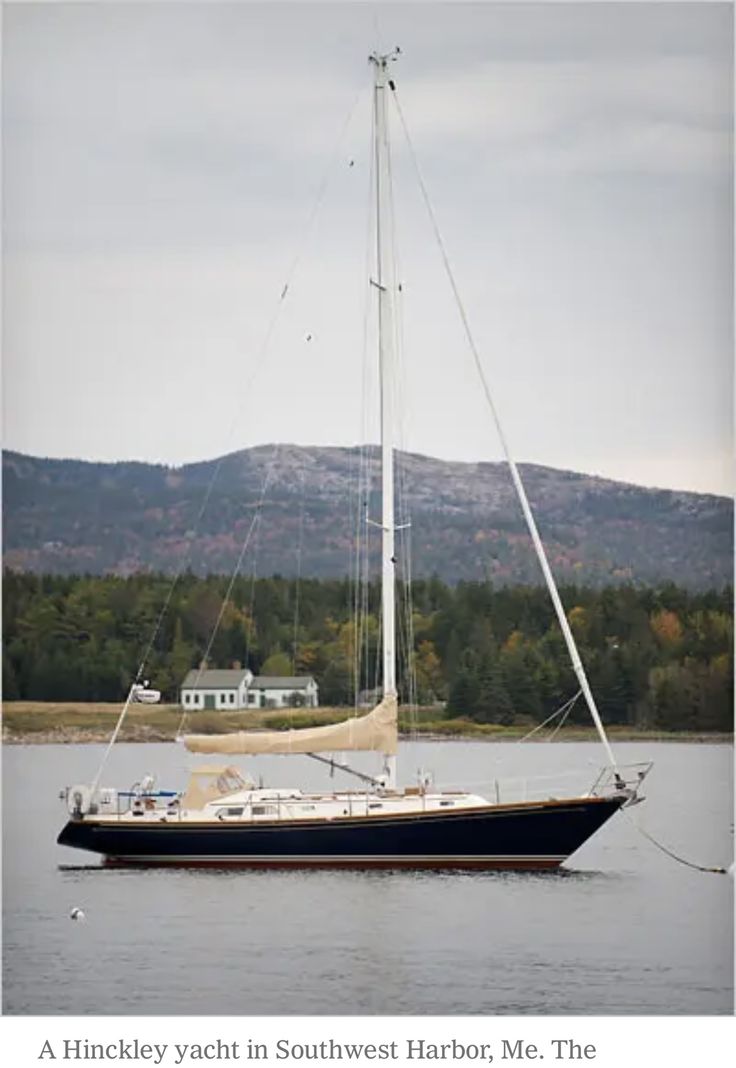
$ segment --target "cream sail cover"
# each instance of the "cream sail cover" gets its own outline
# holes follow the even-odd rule
[[[373,750],[395,755],[397,748],[397,699],[395,694],[389,694],[367,715],[324,726],[285,731],[243,731],[220,735],[187,735],[183,742],[190,752],[232,754],[291,754],[361,750]]]

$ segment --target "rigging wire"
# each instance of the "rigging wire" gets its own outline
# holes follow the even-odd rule
[[[395,550],[399,565],[396,581],[398,595],[397,647],[401,664],[411,733],[414,737],[417,732],[417,691],[413,623],[413,604],[410,550],[411,542],[411,517],[406,486],[406,433],[404,400],[406,396],[403,323],[402,276],[397,236],[393,158],[390,151],[387,155],[388,182],[387,187],[388,240],[391,250],[391,278],[386,281],[394,296],[392,322],[394,362],[393,389],[393,410],[397,416],[396,423],[397,437],[394,453],[394,463],[396,475],[397,521],[395,531],[398,535]]]
[[[526,734],[520,738],[513,739],[511,744],[518,745],[527,741],[554,720],[560,717],[560,721],[549,736],[544,741],[548,743],[552,741],[566,720],[580,696],[582,691],[578,690],[574,695],[565,702],[549,716]],[[495,756],[495,762],[497,766],[501,765],[508,759],[508,755],[504,757]],[[470,785],[477,785],[492,782],[491,778],[481,780],[474,780]],[[456,785],[469,785],[468,783],[452,783]]]
[[[283,306],[302,258],[304,248],[313,228],[323,201],[346,133],[361,97],[365,91],[365,86],[361,84],[355,93],[324,172],[297,246],[297,250],[286,273],[286,280],[275,304],[245,388],[247,396],[265,360],[273,334],[280,318]],[[193,545],[227,454],[217,460],[205,492],[193,527],[188,538],[189,546],[175,573],[147,644],[112,735],[93,782],[93,794],[99,784],[103,770],[133,698],[136,686],[142,679],[149,659],[170,606],[174,591],[190,559]],[[231,440],[241,414],[239,408],[233,415],[226,440]]]
[[[521,738],[515,740],[515,744],[520,744],[526,741],[557,717],[561,716],[560,722],[555,727],[554,731],[546,740],[551,741],[564,723],[582,692],[583,691],[579,690],[570,699],[543,721]]]
[[[402,581],[400,585],[404,635],[405,673],[410,730],[411,736],[416,736],[418,729],[416,662],[413,610],[411,540],[411,513],[406,486],[405,451],[401,451],[397,457],[398,478],[397,483],[399,502],[398,514],[399,518],[399,554]],[[402,427],[402,444],[404,439]]]
[[[303,256],[304,249],[324,200],[337,157],[348,127],[364,90],[362,86],[356,92],[341,128],[328,164],[323,174],[300,238],[297,244],[297,250],[286,273],[286,281],[275,304],[255,360],[252,372],[243,391],[248,395],[266,356],[274,331],[279,321],[284,303]],[[154,629],[139,666],[135,681],[139,683],[168,609],[176,586],[191,555],[191,550],[197,531],[206,511],[212,493],[227,454],[218,459],[207,487],[193,529],[193,535],[189,539],[189,548],[178,568],[156,622]],[[235,427],[239,423],[241,414],[239,408],[234,414],[226,440],[231,440]]]
[[[245,665],[248,669],[251,647],[251,640],[255,633],[255,596],[257,573],[257,565],[260,542],[260,531],[262,516],[260,510],[257,514],[257,520],[254,532],[250,591],[248,613],[249,624],[246,630],[245,655]]]
[[[369,331],[372,291],[370,282],[373,251],[371,239],[374,224],[375,158],[371,149],[375,136],[375,112],[371,107],[370,138],[368,152],[369,167],[368,173],[365,247],[365,287],[363,317],[361,374],[361,435],[358,450],[357,494],[355,517],[355,579],[353,618],[354,631],[353,646],[354,709],[357,716],[362,680],[369,689],[369,605],[368,592],[370,557],[370,529],[368,518],[371,488],[371,459],[369,442],[369,396],[370,388]]]
[[[581,688],[568,703],[519,741],[524,741],[561,713],[562,717],[551,737],[558,732],[581,693],[584,695],[602,742],[615,772],[616,762],[597,710],[593,696],[568,623],[526,493],[525,489],[502,427],[480,357],[442,238],[398,97],[395,89],[392,94],[405,136],[422,195],[450,284],[487,403],[492,415],[522,509],[548,588],[573,665]],[[727,874],[728,869],[700,865],[681,857],[646,831],[626,812],[627,817],[640,834],[670,858],[694,870],[708,873]]]
[[[400,461],[397,465],[398,476],[397,483],[399,503],[398,514],[400,526],[398,548],[401,580],[399,584],[401,616],[399,630],[400,643],[403,654],[404,677],[406,690],[406,708],[408,713],[410,733],[415,738],[418,730],[416,660],[413,618],[410,512],[405,484],[405,469]]]
[[[396,317],[397,337],[395,348],[397,371],[395,378],[396,399],[394,407],[399,416],[398,423],[398,446],[396,456],[398,510],[398,553],[400,564],[400,604],[402,611],[401,623],[404,630],[405,678],[406,692],[411,734],[415,737],[418,729],[416,664],[416,656],[413,617],[414,613],[411,556],[411,510],[408,491],[405,413],[404,400],[406,393],[403,377],[405,370],[403,343],[403,325],[401,289],[397,283]]]
[[[616,770],[617,764],[595,703],[583,665],[548,561],[519,471],[502,427],[488,382],[449,260],[403,113],[395,90],[392,94],[399,116],[423,199],[457,307],[487,405],[490,410],[527,526],[537,555],[568,651],[571,661],[599,735],[612,767]]]
[[[219,609],[218,614],[211,630],[204,654],[201,660],[192,688],[196,690],[207,663],[213,645],[232,592],[233,587],[240,570],[242,562],[258,522],[259,516],[263,508],[266,492],[274,472],[276,459],[280,447],[275,444],[270,462],[266,468],[260,494],[253,517],[249,525]],[[188,710],[185,706],[182,715],[177,732],[177,737],[181,736],[183,726],[188,714]]]
[[[576,702],[582,691],[579,690],[575,696],[570,702],[569,706],[546,740],[548,743],[552,742],[564,725]]]
[[[292,649],[292,674],[296,676],[298,641],[300,594],[300,588],[302,564],[302,551],[304,515],[305,481],[304,471],[301,471],[301,489],[298,534],[297,561],[297,571],[295,589],[294,627]]]
[[[380,700],[381,666],[381,653],[383,638],[383,616],[379,609],[377,612],[377,630],[375,650],[373,688],[377,700]]]
[[[350,486],[354,493],[349,499],[349,513],[353,538],[349,551],[349,566],[348,575],[352,583],[351,600],[351,619],[353,623],[352,648],[352,690],[354,712],[357,716],[358,696],[360,688],[360,639],[358,615],[359,609],[359,551],[361,500],[360,467],[360,458],[359,451],[349,453],[350,465]]]

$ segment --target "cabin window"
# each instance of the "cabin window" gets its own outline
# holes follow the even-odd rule
[[[445,801],[440,801],[440,807],[450,807],[454,805],[454,801],[443,800]]]
[[[317,806],[313,805],[303,805],[300,810],[304,812],[309,811],[315,811]]]
[[[383,806],[383,804],[378,802],[371,802],[373,803],[369,803],[368,808],[371,809],[381,809]]]
[[[276,806],[272,805],[252,805],[252,811],[253,815],[276,815],[278,810]]]
[[[243,813],[243,807],[233,807],[225,809],[227,816],[241,816]]]

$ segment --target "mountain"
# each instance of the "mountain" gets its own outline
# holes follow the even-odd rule
[[[261,518],[241,562],[241,573],[336,576],[355,573],[354,539],[358,512],[368,512],[371,543],[377,550],[379,450],[282,446],[253,447],[215,460],[175,468],[136,462],[104,463],[36,458],[9,451],[3,454],[4,500],[4,558],[6,566],[40,572],[129,574],[142,570],[175,571],[182,563],[197,573],[229,572],[234,568],[265,485]],[[733,502],[719,496],[644,488],[583,474],[526,464],[520,467],[555,574],[562,580],[599,585],[626,582],[657,584],[669,581],[694,589],[724,586],[732,580]],[[505,464],[449,462],[413,454],[400,454],[398,466],[398,523],[411,519],[412,572],[415,576],[436,574],[446,581],[491,578],[496,584],[541,582],[541,576]],[[202,520],[196,519],[216,472]]]

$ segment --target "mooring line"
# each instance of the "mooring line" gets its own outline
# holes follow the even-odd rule
[[[695,870],[707,873],[724,874],[729,874],[733,875],[733,865],[728,869],[721,867],[714,867],[699,865],[684,858],[675,853],[656,839],[639,825],[628,812],[624,809],[624,813],[637,831],[661,851],[675,861]]]

